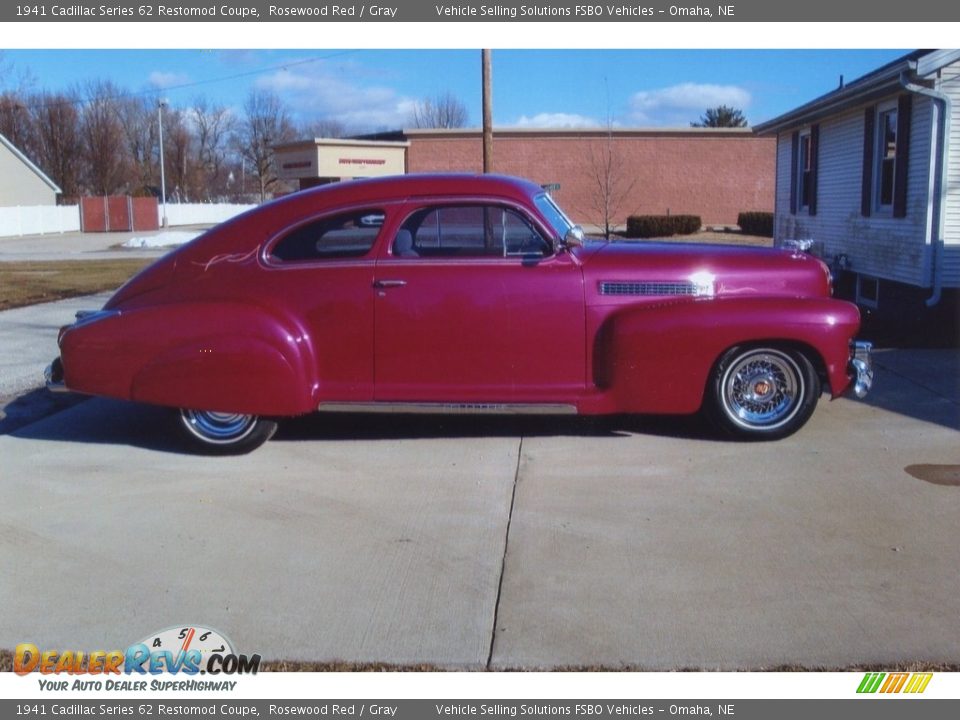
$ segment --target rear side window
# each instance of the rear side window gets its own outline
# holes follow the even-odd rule
[[[384,212],[375,208],[344,213],[319,219],[300,226],[281,238],[274,246],[270,254],[271,259],[283,262],[300,262],[332,259],[361,257],[367,254],[373,246],[383,224]]]

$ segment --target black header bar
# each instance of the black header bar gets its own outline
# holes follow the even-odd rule
[[[909,4],[896,0],[872,0],[868,3],[830,0],[805,0],[801,3],[764,0],[732,0],[728,2],[670,2],[663,0],[628,2],[577,3],[564,0],[545,2],[479,2],[475,0],[385,0],[381,2],[321,2],[302,0],[175,0],[166,3],[149,0],[108,0],[104,2],[45,1],[14,3],[0,7],[0,22],[213,22],[536,22],[853,22],[951,22],[960,20],[960,3],[945,3],[941,0],[913,0]]]

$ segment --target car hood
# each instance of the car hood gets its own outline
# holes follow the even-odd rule
[[[636,296],[660,297],[669,296],[726,296],[761,295],[766,296],[815,297],[830,296],[829,270],[823,262],[808,254],[777,249],[680,243],[630,242],[606,242],[598,249],[592,248],[582,256],[588,298]]]

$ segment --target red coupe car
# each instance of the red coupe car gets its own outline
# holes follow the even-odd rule
[[[856,306],[832,299],[828,268],[805,252],[701,245],[586,241],[546,191],[531,182],[506,176],[412,175],[329,185],[271,202],[218,226],[150,266],[122,287],[100,311],[84,313],[59,333],[60,356],[47,371],[50,388],[177,407],[179,428],[192,443],[208,452],[235,453],[254,449],[275,433],[277,419],[313,412],[688,414],[703,410],[723,431],[745,438],[781,438],[799,429],[812,414],[824,387],[836,398],[851,387],[862,396],[872,384],[869,344],[854,342],[860,319]]]

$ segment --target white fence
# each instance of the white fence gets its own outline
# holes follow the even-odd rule
[[[21,236],[25,235],[75,232],[80,230],[80,218],[78,206],[50,206],[6,207],[0,207],[0,237]]]
[[[220,223],[257,206],[242,204],[196,204],[168,203],[165,208],[169,226],[186,225],[210,225]],[[158,208],[159,220],[162,228],[163,206],[159,204]]]
[[[78,206],[56,206],[0,207],[0,237],[11,237],[28,235],[73,232],[80,231],[80,215]],[[256,206],[244,204],[189,204],[167,203],[166,212],[169,226],[188,225],[212,225],[222,222]],[[162,227],[163,207],[158,205],[158,220]]]

